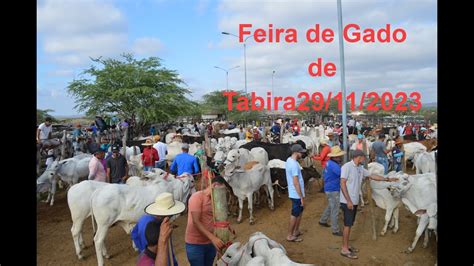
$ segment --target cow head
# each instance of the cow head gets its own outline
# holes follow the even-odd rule
[[[214,159],[216,166],[220,166],[226,159],[226,155],[223,151],[219,150],[215,153],[214,158]]]
[[[226,159],[224,163],[226,166],[230,164],[234,163],[238,161],[240,157],[240,154],[238,149],[234,149],[236,150],[231,150],[227,155]]]
[[[241,255],[242,257],[242,252],[239,252],[242,250],[241,243],[239,242],[235,242],[227,248],[225,253],[222,256],[217,262],[217,266],[237,265],[237,264],[240,260]]]
[[[388,189],[393,197],[397,199],[398,199],[402,198],[403,194],[410,188],[412,184],[409,180],[407,174],[405,174],[401,173],[399,176],[397,173],[397,178],[400,180],[397,182],[393,182],[389,185]]]
[[[368,170],[371,175],[384,175],[384,166],[381,164],[376,162],[372,162],[368,164]]]

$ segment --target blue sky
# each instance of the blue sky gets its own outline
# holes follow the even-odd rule
[[[75,115],[74,100],[66,92],[66,85],[91,64],[89,57],[117,57],[124,52],[132,52],[138,57],[158,56],[163,59],[164,66],[177,71],[193,92],[189,97],[196,100],[209,91],[225,88],[225,72],[214,68],[216,65],[225,68],[241,66],[229,73],[229,88],[244,89],[243,48],[234,37],[222,35],[222,31],[237,33],[239,23],[250,23],[265,28],[271,23],[276,27],[292,27],[298,30],[299,44],[281,44],[257,43],[249,39],[247,48],[247,70],[249,91],[255,91],[261,95],[271,88],[271,73],[275,70],[275,94],[280,96],[295,95],[300,91],[337,92],[340,85],[339,74],[331,78],[311,78],[307,73],[307,65],[318,57],[322,57],[324,61],[332,61],[339,67],[338,41],[328,44],[309,44],[304,41],[304,31],[316,22],[337,32],[337,18],[336,1],[275,0],[270,1],[226,0],[221,1],[207,0],[190,1],[180,0],[102,1],[82,0],[38,1],[37,68],[37,104],[39,109],[53,109],[55,115]],[[402,44],[346,44],[346,84],[349,92],[354,91],[359,94],[363,91],[421,91],[423,102],[436,102],[437,50],[436,1],[372,1],[343,1],[344,24],[357,23],[364,27],[380,28],[391,22],[392,27],[403,27],[408,33],[407,41]]]

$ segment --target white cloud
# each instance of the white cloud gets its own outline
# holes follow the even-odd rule
[[[49,76],[56,77],[69,77],[74,75],[74,71],[73,70],[63,69],[58,69],[60,70],[55,70],[47,72],[48,77]]]
[[[140,55],[157,56],[158,52],[163,50],[164,47],[162,43],[159,39],[151,37],[142,37],[144,38],[139,38],[135,40],[132,46],[132,51],[137,54]]]
[[[83,0],[79,1],[65,0],[46,0],[38,5],[37,11],[38,23],[38,33],[41,34],[42,46],[47,55],[55,62],[73,67],[78,67],[90,62],[89,57],[96,57],[100,55],[113,57],[124,51],[127,41],[127,27],[124,15],[115,7],[107,1],[103,1]]]
[[[211,2],[211,0],[198,0],[197,3],[196,10],[199,15],[203,15],[205,13],[209,6]]]

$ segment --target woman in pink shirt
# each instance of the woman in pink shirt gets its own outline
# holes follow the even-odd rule
[[[94,152],[94,156],[91,159],[89,163],[89,174],[88,179],[91,180],[99,181],[104,182],[109,182],[111,181],[106,179],[106,173],[102,164],[102,159],[104,158],[105,154],[104,150],[100,149],[98,149]]]

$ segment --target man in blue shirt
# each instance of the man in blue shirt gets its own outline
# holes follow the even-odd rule
[[[339,230],[338,221],[339,206],[340,196],[340,182],[341,168],[340,164],[342,160],[342,156],[346,153],[341,150],[339,146],[335,146],[331,148],[331,152],[327,155],[331,159],[327,161],[323,176],[324,178],[324,190],[326,194],[328,202],[328,205],[325,209],[319,221],[319,224],[326,227],[331,227],[327,222],[330,217],[332,230],[333,235],[342,236],[342,232]]]
[[[384,166],[384,174],[388,174],[388,159],[387,154],[391,152],[390,150],[387,150],[384,142],[385,138],[385,134],[380,134],[379,136],[379,140],[374,142],[372,145],[372,149],[373,149],[375,153],[375,157],[376,161]]]
[[[298,160],[303,158],[303,154],[307,152],[302,146],[298,144],[294,144],[291,148],[292,155],[288,158],[285,164],[286,177],[288,186],[288,193],[289,197],[292,202],[291,214],[288,234],[286,240],[292,242],[300,242],[303,240],[299,237],[302,233],[299,230],[299,226],[301,221],[304,204],[304,182]]]
[[[151,222],[157,222],[161,227],[161,224],[165,218],[182,212],[185,208],[183,203],[174,200],[171,193],[165,192],[157,197],[154,203],[148,205],[145,209],[145,214],[140,218],[135,226],[132,230],[131,235],[133,242],[140,253],[142,257],[144,252],[150,254],[150,253],[146,246],[150,244],[146,237],[147,225]],[[168,266],[175,265],[173,266],[178,266],[173,247],[172,238],[169,238],[173,263],[168,259]],[[156,253],[154,255],[156,258]]]
[[[189,148],[189,144],[185,143],[184,143],[182,147],[182,153],[177,155],[170,168],[171,173],[176,174],[179,176],[186,172],[187,173],[191,174],[195,174],[199,173],[199,166],[197,158],[195,156],[188,154]]]

